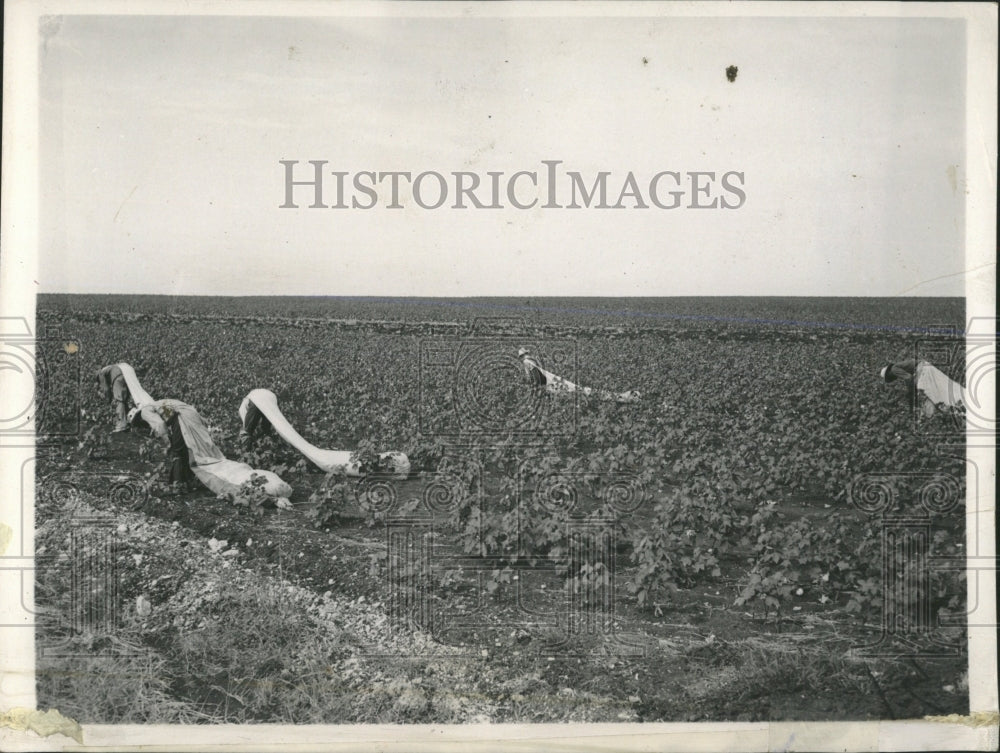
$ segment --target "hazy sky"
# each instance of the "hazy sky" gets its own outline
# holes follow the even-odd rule
[[[962,295],[964,283],[965,59],[964,21],[943,19],[271,18],[65,16],[44,22],[40,38],[41,244],[38,279],[41,292],[386,295]],[[542,160],[557,159],[589,179],[607,170],[612,203],[629,170],[642,182],[660,171],[742,171],[746,201],[740,209],[451,209],[423,210],[407,199],[402,210],[376,209],[278,209],[284,198],[283,159],[328,160],[327,170],[437,172],[543,171]],[[734,83],[724,73],[729,65],[739,66]]]

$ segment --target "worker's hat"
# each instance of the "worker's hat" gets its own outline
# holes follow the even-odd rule
[[[132,424],[135,418],[139,415],[140,411],[138,407],[134,407],[128,412],[127,417],[127,423]]]
[[[518,352],[518,357],[520,358],[528,354],[529,352],[527,348],[521,347]]]

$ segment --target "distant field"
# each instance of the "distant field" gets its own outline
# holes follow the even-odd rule
[[[794,297],[544,298],[489,298],[255,297],[42,294],[38,298],[38,308],[62,312],[127,312],[152,314],[299,317],[340,319],[471,322],[478,317],[512,317],[561,325],[610,326],[637,328],[690,326],[699,322],[711,325],[767,325],[787,327],[880,329],[884,328],[921,328],[933,325],[965,326],[965,303],[963,298],[798,298]]]

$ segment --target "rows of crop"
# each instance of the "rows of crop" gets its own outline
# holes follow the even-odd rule
[[[514,432],[526,392],[516,383],[487,390],[497,422],[488,436],[467,438],[466,448],[455,452],[437,431],[476,406],[461,403],[462,382],[428,378],[421,365],[422,337],[268,325],[257,322],[137,322],[112,325],[54,315],[48,318],[63,333],[80,341],[84,375],[107,363],[124,360],[143,369],[143,383],[155,397],[178,397],[198,407],[225,453],[277,471],[307,496],[311,491],[307,464],[279,442],[266,441],[251,449],[237,444],[237,405],[251,388],[273,389],[287,417],[309,441],[324,448],[407,451],[417,471],[440,472],[442,459],[457,454],[482,470],[481,477],[462,476],[464,493],[450,520],[457,547],[471,555],[513,553],[553,559],[570,577],[577,577],[566,541],[568,511],[549,504],[539,490],[552,475],[567,474],[579,488],[579,504],[572,514],[617,516],[629,558],[629,590],[639,604],[656,608],[675,590],[707,583],[725,583],[738,604],[750,602],[774,609],[801,600],[866,612],[876,608],[873,583],[877,580],[879,523],[849,507],[847,489],[861,473],[963,475],[961,459],[945,457],[915,427],[903,394],[878,383],[877,369],[888,358],[913,347],[907,336],[891,333],[865,340],[841,335],[750,339],[633,337],[585,337],[575,343],[578,382],[614,390],[639,389],[644,400],[630,405],[544,398],[549,421],[571,421],[574,429],[529,446]],[[608,512],[600,491],[621,475],[634,479],[642,491],[641,505],[627,515]],[[84,427],[94,444],[108,423],[108,410],[87,380],[83,392]],[[331,485],[322,495],[315,522],[328,526],[351,486]],[[819,516],[786,519],[780,509],[803,499],[825,506]],[[950,537],[938,546],[953,546],[962,529],[961,507],[938,520]]]

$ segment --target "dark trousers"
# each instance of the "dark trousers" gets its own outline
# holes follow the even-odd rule
[[[189,451],[186,446],[179,450],[170,449],[168,458],[169,466],[169,481],[172,483],[180,483],[189,485],[194,483],[196,478],[190,466]]]
[[[166,422],[169,444],[168,449],[169,477],[170,483],[177,483],[192,484],[196,478],[190,466],[190,453],[184,439],[177,414],[175,414]]]

